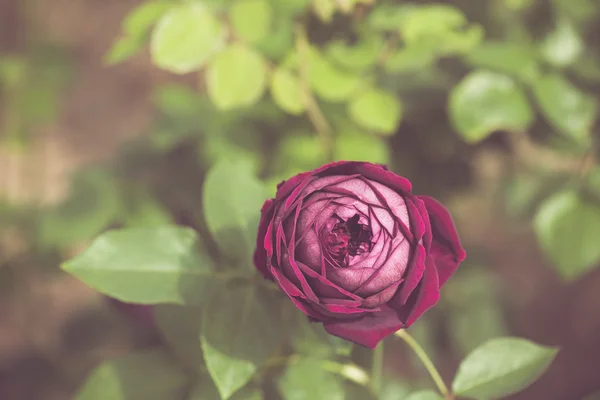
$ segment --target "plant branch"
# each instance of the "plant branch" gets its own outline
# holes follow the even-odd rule
[[[381,391],[382,381],[383,366],[384,356],[384,342],[380,342],[374,350],[373,352],[373,356],[371,372],[371,379],[373,392],[377,395],[379,395]]]
[[[299,60],[299,68],[301,88],[302,99],[306,108],[309,119],[315,128],[320,138],[327,155],[328,161],[333,161],[333,151],[334,145],[332,129],[320,108],[310,89],[310,75],[309,44],[304,26],[300,24],[296,24],[296,50]]]
[[[427,370],[442,396],[447,399],[452,399],[453,397],[433,363],[427,354],[414,338],[407,333],[403,328],[395,333],[395,335],[403,340],[414,352],[423,364]]]

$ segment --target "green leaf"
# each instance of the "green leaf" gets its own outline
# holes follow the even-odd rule
[[[178,304],[196,304],[201,303],[208,290],[214,285],[211,278],[211,261],[199,251],[197,234],[192,229],[172,226],[154,228],[136,228],[108,231],[97,237],[85,251],[62,265],[63,269],[81,280],[88,285],[106,295],[125,302],[143,304],[173,303]]]
[[[148,32],[152,25],[157,22],[162,15],[173,6],[173,2],[162,0],[157,0],[153,1],[146,1],[134,8],[124,19],[122,24],[124,33],[128,36],[139,38],[144,37]]]
[[[305,170],[310,170],[318,167],[327,162],[327,158],[325,152],[316,134],[301,132],[293,132],[283,137],[279,144],[276,155],[276,170],[280,172],[294,170],[293,172],[301,172]],[[282,176],[286,180],[292,176]]]
[[[266,192],[264,186],[248,169],[246,163],[234,162],[223,158],[215,164],[208,172],[204,185],[203,198],[204,214],[208,228],[224,253],[244,259],[250,258],[255,246],[255,240],[260,214],[260,209],[266,198]]]
[[[287,18],[293,17],[297,15],[305,12],[311,1],[312,0],[288,0],[286,1],[272,1],[273,5],[276,9],[276,11]]]
[[[122,23],[124,35],[117,40],[105,57],[105,62],[110,65],[118,64],[133,55],[139,52],[147,42],[147,34],[151,27],[167,10],[173,6],[169,1],[146,1],[133,9],[125,18]]]
[[[290,71],[279,66],[273,73],[271,83],[271,92],[274,102],[283,110],[294,115],[299,115],[303,113],[305,109],[305,106],[302,97],[302,90],[299,78]]]
[[[266,63],[262,56],[254,50],[239,44],[233,44],[218,54],[209,65],[206,72],[206,81],[208,94],[215,105],[222,110],[226,110],[253,105],[262,97],[266,84]]]
[[[296,352],[321,358],[325,358],[333,354],[333,349],[329,339],[330,335],[325,330],[321,324],[313,323],[309,322],[305,315],[302,313],[294,312],[297,310],[292,310],[296,317],[293,325],[292,334],[292,343]]]
[[[466,57],[466,61],[475,67],[488,69],[513,76],[525,82],[531,82],[537,78],[539,74],[539,69],[537,55],[534,50],[524,43],[519,42],[487,41],[474,48]]]
[[[189,400],[216,400],[221,398],[216,387],[212,381],[210,381],[210,377],[203,377],[200,383],[195,386],[192,391]],[[263,400],[264,398],[260,390],[246,387],[238,391],[232,396],[231,400]]]
[[[542,203],[535,217],[534,224],[535,231],[540,245],[557,267],[559,273],[566,279],[576,279],[597,265],[600,260],[600,247],[597,242],[600,237],[600,207],[585,201],[574,191],[564,191],[556,194]]]
[[[549,74],[536,81],[534,88],[534,93],[538,103],[543,113],[550,122],[555,127],[564,134],[578,141],[587,141],[596,118],[597,114],[597,103],[595,99],[582,92],[562,76],[557,74]]]
[[[264,398],[263,394],[262,393],[259,389],[251,389],[243,388],[243,389],[239,391],[233,395],[232,400],[263,400]]]
[[[553,171],[547,171],[543,172],[527,172],[519,173],[507,182],[506,188],[505,205],[507,213],[512,217],[518,219],[527,218],[531,218],[537,209],[539,203],[562,187],[570,177],[568,174],[560,174]]]
[[[496,130],[504,129],[511,130],[526,130],[533,121],[534,115],[523,90],[510,77],[500,74],[483,70],[475,70],[468,75],[452,89],[449,101],[450,116],[453,124],[464,140],[470,143],[475,143],[484,139]]]
[[[405,398],[405,400],[443,400],[443,398],[437,393],[433,391],[429,390],[423,390],[425,391],[420,391],[411,393],[408,397]]]
[[[358,89],[361,81],[358,75],[343,70],[334,65],[315,50],[312,50],[308,62],[308,67],[311,86],[316,94],[324,100],[334,102],[341,102],[350,98]]]
[[[179,118],[193,114],[198,113],[202,111],[200,105],[202,99],[199,94],[188,87],[177,84],[165,84],[155,88],[152,95],[152,99],[155,106],[159,108],[161,112],[174,117]]]
[[[358,95],[349,103],[348,108],[349,114],[355,122],[364,128],[383,134],[393,134],[398,127],[402,114],[401,104],[393,94],[380,89],[371,89]]]
[[[265,37],[258,43],[254,45],[260,52],[268,58],[275,60],[281,60],[288,53],[290,49],[294,47],[294,35],[292,21],[288,19],[278,18],[273,21],[272,30],[269,35]]]
[[[104,58],[104,62],[108,65],[115,65],[120,63],[141,51],[145,44],[145,40],[140,40],[139,38],[129,37],[121,37],[115,42],[109,51]]]
[[[322,360],[314,358],[305,358],[288,367],[284,374],[279,380],[279,387],[285,400],[310,400],[319,399],[344,400],[344,390],[342,385],[338,378],[333,374],[324,370],[322,366]]]
[[[557,67],[566,67],[574,63],[580,56],[584,49],[584,43],[576,30],[572,22],[565,18],[560,18],[554,31],[547,35],[541,45],[541,52],[545,60]]]
[[[597,198],[600,198],[600,166],[596,166],[588,173],[586,181],[587,187],[592,193],[594,193]]]
[[[393,73],[394,72],[406,72],[404,71],[416,72],[421,71],[425,68],[432,66],[436,59],[436,54],[426,47],[418,46],[414,46],[410,47],[405,47],[395,50],[385,61],[384,66],[387,72]]]
[[[187,377],[174,361],[163,350],[148,350],[126,355],[122,357],[104,362],[90,374],[76,396],[76,400],[97,400],[101,399],[122,400],[158,400],[182,398],[187,390]]]
[[[225,30],[222,24],[205,5],[199,2],[187,2],[174,7],[160,18],[152,34],[150,50],[154,64],[160,68],[179,74],[185,74],[200,68],[223,46],[225,38]]]
[[[374,7],[367,17],[367,22],[368,26],[376,30],[385,31],[397,31],[398,29],[404,22],[410,13],[415,10],[418,6],[411,4],[378,4],[377,7]]]
[[[135,200],[136,200],[132,210],[130,210],[125,219],[125,226],[129,228],[140,227],[153,227],[169,225],[174,223],[169,211],[149,194],[146,194],[142,196],[136,196]]]
[[[167,304],[154,305],[154,312],[155,322],[165,340],[176,356],[185,366],[201,372],[206,369],[200,342],[201,321],[202,311],[201,307],[185,307],[177,305]]]
[[[202,334],[201,341],[207,368],[217,387],[222,399],[226,400],[249,381],[261,364],[270,356],[280,343],[281,320],[277,302],[270,293],[256,285],[231,284],[224,290],[217,291],[205,309],[202,322]]]
[[[472,397],[478,399],[501,398],[520,391],[537,379],[547,368],[559,349],[538,345],[525,339],[506,337],[491,340],[482,345],[467,356],[460,365],[452,386],[453,393],[459,396]]]
[[[405,382],[395,377],[392,379],[385,379],[382,386],[379,398],[381,400],[404,400],[409,394],[411,390],[409,385]]]
[[[229,19],[236,36],[249,43],[255,43],[260,41],[269,34],[272,20],[272,12],[270,4],[267,0],[236,0],[229,9]]]
[[[102,230],[106,228],[120,216],[123,210],[123,203],[116,180],[109,173],[99,170],[89,170],[74,176],[70,194],[65,202],[43,214],[39,228],[40,240],[43,246],[68,246],[83,242],[91,239]]]
[[[338,160],[358,160],[388,165],[390,160],[389,150],[389,146],[384,139],[358,131],[342,131],[336,138],[334,152],[334,158]]]
[[[479,267],[474,269],[462,270],[455,279],[449,282],[445,288],[445,301],[449,303],[448,309],[444,312],[452,322],[449,327],[453,343],[462,354],[466,354],[487,341],[493,338],[506,335],[508,331],[505,321],[498,292],[494,283],[495,277],[483,268]]]
[[[402,23],[398,27],[403,39],[408,47],[415,47],[424,46],[433,50],[442,55],[448,55],[454,53],[466,53],[479,44],[483,37],[483,27],[474,24],[470,25],[461,10],[451,5],[439,4],[432,4],[416,7],[406,14]]]
[[[329,44],[327,48],[327,55],[336,63],[345,68],[352,70],[362,71],[374,66],[385,47],[385,43],[382,37],[374,34],[364,35],[355,45],[351,46],[347,45],[342,41],[335,41]]]
[[[218,136],[214,135],[207,138],[203,146],[199,148],[201,161],[208,166],[210,166],[219,160],[226,159],[239,164],[243,164],[247,171],[254,174],[260,170],[263,161],[260,152],[235,140],[224,135]]]

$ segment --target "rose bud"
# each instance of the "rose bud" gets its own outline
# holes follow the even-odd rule
[[[445,207],[430,197],[411,195],[411,185],[408,180],[393,173],[383,166],[361,162],[336,162],[295,176],[279,185],[275,199],[268,199],[263,206],[254,259],[257,269],[267,278],[275,281],[296,306],[314,322],[321,322],[329,333],[373,349],[378,342],[400,329],[408,327],[439,300],[441,286],[450,278],[466,255],[461,245],[451,217]]]

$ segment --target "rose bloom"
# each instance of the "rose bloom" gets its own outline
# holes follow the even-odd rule
[[[430,197],[412,195],[410,181],[389,171],[386,167],[369,163],[344,161],[328,164],[315,170],[297,175],[279,185],[275,199],[268,199],[263,206],[254,261],[258,270],[267,278],[275,281],[297,307],[315,322],[321,322],[329,333],[373,349],[383,338],[413,323],[439,300],[441,286],[450,278],[466,255],[461,245],[454,225],[446,208]]]

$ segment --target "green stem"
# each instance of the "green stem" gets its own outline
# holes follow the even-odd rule
[[[411,348],[423,364],[427,370],[438,389],[444,398],[452,398],[448,389],[441,376],[437,370],[433,363],[427,354],[414,338],[407,333],[406,330],[403,329],[396,332],[395,335],[404,340],[407,345]]]
[[[380,342],[374,350],[373,355],[371,373],[371,379],[373,391],[378,397],[381,391],[382,381],[383,366],[384,354],[384,343]]]

